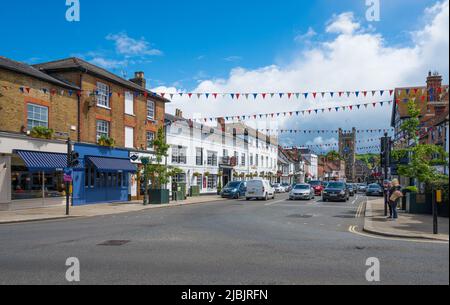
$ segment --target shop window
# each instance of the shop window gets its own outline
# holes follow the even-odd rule
[[[210,190],[218,188],[217,187],[217,175],[211,175],[209,176],[208,177],[207,186]]]
[[[12,200],[36,199],[55,198],[65,196],[65,184],[63,180],[63,173],[55,171],[50,173],[36,172],[30,172],[27,168],[20,164],[20,161],[13,158],[11,169],[11,192]]]

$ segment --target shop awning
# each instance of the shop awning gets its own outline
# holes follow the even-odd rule
[[[57,153],[42,152],[26,151],[16,150],[15,152],[24,162],[27,168],[31,171],[47,171],[64,170],[67,166],[67,154]]]
[[[132,164],[130,160],[128,159],[114,158],[98,157],[94,156],[90,156],[86,158],[95,166],[98,171],[109,172],[119,171],[128,172],[136,172],[136,166]]]

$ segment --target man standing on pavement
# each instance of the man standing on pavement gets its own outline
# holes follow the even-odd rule
[[[394,179],[392,182],[392,185],[389,192],[390,195],[389,200],[389,205],[391,214],[390,219],[394,220],[398,219],[398,214],[397,210],[399,203],[400,199],[403,197],[403,193],[401,191],[401,187],[398,180]]]

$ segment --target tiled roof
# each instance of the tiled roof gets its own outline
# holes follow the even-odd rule
[[[67,88],[75,90],[80,90],[77,86],[58,79],[47,74],[41,71],[30,65],[12,60],[5,57],[0,56],[0,68],[1,68],[15,72],[42,80],[64,88]]]
[[[80,70],[86,73],[89,73],[106,79],[110,81],[128,88],[134,90],[148,92],[153,97],[161,101],[166,102],[170,102],[170,101],[150,91],[143,88],[137,84],[116,75],[100,67],[94,65],[90,63],[79,58],[72,57],[60,60],[44,63],[34,65],[34,67],[42,71],[45,71],[49,73],[53,72],[69,70]]]

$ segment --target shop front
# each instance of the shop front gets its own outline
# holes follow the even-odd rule
[[[64,142],[33,139],[22,135],[0,134],[0,210],[13,210],[56,205],[65,204],[66,188],[63,180],[64,174],[64,170],[67,164],[67,146]]]
[[[152,162],[156,162],[156,158],[155,154],[150,153],[146,152],[139,152],[129,152],[129,158],[131,163],[137,167],[137,171],[131,175],[130,180],[130,194],[131,200],[144,200],[144,193],[145,187],[143,173],[143,169],[142,158],[148,158]]]
[[[73,205],[83,205],[101,203],[125,202],[130,200],[130,182],[131,178],[136,172],[136,166],[130,162],[129,156],[129,152],[125,150],[86,144],[75,144],[74,150],[80,155],[80,168],[74,170],[73,179]]]

